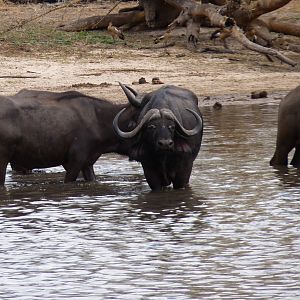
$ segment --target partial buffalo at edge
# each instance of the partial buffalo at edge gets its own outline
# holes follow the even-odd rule
[[[274,154],[270,162],[270,165],[275,166],[288,166],[288,155],[291,150],[295,147],[295,152],[291,164],[295,167],[300,168],[300,86],[299,86],[291,91],[281,102],[279,107],[278,116],[278,127],[276,145],[276,149]]]

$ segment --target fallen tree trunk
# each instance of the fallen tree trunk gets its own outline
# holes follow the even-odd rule
[[[247,11],[252,12],[251,18],[254,19],[255,19],[262,15],[276,10],[286,5],[293,0],[255,0],[257,1],[252,1],[250,2],[254,4],[252,6],[251,3],[247,9]]]
[[[293,0],[238,0],[240,1],[233,0],[229,0],[226,6],[226,10],[223,12],[228,16],[234,18],[238,26],[242,27],[247,26],[250,22],[264,14],[271,12],[280,8],[292,1]]]
[[[105,16],[94,16],[83,19],[80,19],[69,24],[60,26],[59,29],[72,32],[77,31],[91,30],[100,29],[104,29],[108,27],[109,22],[112,22],[114,26],[120,27],[124,24],[128,24],[132,26],[132,27],[145,21],[145,15],[143,11],[133,11],[129,12],[125,12],[121,14],[112,14]]]
[[[281,22],[274,18],[271,18],[264,20],[268,27],[270,31],[281,33],[294,36],[300,37],[300,25],[297,25],[284,22]]]

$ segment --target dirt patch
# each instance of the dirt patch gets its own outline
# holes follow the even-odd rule
[[[175,46],[164,49],[141,49],[155,47],[154,40],[161,32],[157,31],[142,33],[126,33],[126,44],[119,42],[115,44],[78,42],[62,47],[50,44],[47,36],[35,43],[24,40],[19,44],[13,43],[5,33],[0,41],[0,92],[7,95],[14,93],[23,88],[62,91],[73,89],[98,97],[104,97],[117,102],[122,102],[126,101],[118,85],[118,81],[131,85],[143,77],[150,83],[132,86],[139,92],[147,92],[157,89],[160,85],[151,84],[152,78],[157,77],[165,84],[171,84],[188,88],[195,92],[199,97],[201,105],[212,105],[216,100],[224,104],[268,102],[278,102],[286,92],[300,84],[300,54],[284,51],[284,54],[299,63],[295,68],[276,61],[272,62],[268,61],[265,56],[246,50],[232,40],[230,46],[238,52],[230,54],[203,52],[190,52],[185,48],[184,29],[177,29],[169,40],[175,42]],[[94,4],[87,4],[55,11],[17,30],[18,35],[40,27],[50,28],[53,32],[57,26],[82,17],[105,14],[114,4],[109,1],[101,1]],[[0,28],[4,31],[19,22],[52,9],[46,5],[34,5],[1,5],[0,10]],[[286,21],[292,21],[300,25],[300,4],[298,0],[294,0],[284,8],[272,13]],[[213,29],[202,29],[199,50],[209,47],[222,48],[219,44],[215,45],[209,41],[209,36]],[[267,91],[270,97],[259,99],[250,99],[252,91]],[[100,36],[110,38],[106,32],[95,32]],[[295,43],[300,44],[300,38],[288,37]],[[121,6],[129,6],[128,2]]]

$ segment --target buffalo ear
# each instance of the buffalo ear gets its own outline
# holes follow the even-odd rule
[[[125,85],[120,82],[119,83],[120,87],[121,87],[125,94],[130,104],[134,106],[139,108],[141,105],[140,101],[138,99],[138,93],[132,88]]]

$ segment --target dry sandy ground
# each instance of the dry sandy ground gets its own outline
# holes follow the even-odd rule
[[[151,84],[151,79],[157,77],[166,84],[171,84],[188,88],[195,92],[199,97],[201,105],[211,105],[217,100],[226,104],[231,103],[262,101],[266,102],[279,101],[280,97],[290,90],[300,84],[300,55],[289,52],[283,53],[298,62],[298,66],[293,67],[277,62],[270,62],[262,55],[244,49],[232,42],[232,48],[239,50],[238,54],[226,54],[196,53],[186,50],[181,35],[184,31],[179,28],[170,39],[176,41],[176,46],[165,49],[138,49],[137,45],[143,46],[143,35],[128,34],[128,45],[119,44],[103,47],[99,44],[85,51],[80,44],[70,55],[62,57],[59,52],[43,53],[33,48],[18,51],[14,51],[5,45],[0,49],[0,92],[5,95],[14,93],[24,88],[60,91],[74,89],[98,97],[103,97],[117,101],[125,101],[125,97],[118,86],[118,80],[129,85],[143,77],[150,83],[132,86],[139,92],[147,92],[158,88],[160,86]],[[59,10],[54,14],[49,14],[38,21],[55,25],[84,16],[101,14],[108,11],[113,3],[101,3],[73,8],[72,13],[68,14]],[[0,8],[1,23],[5,22],[6,28],[11,25],[12,15],[17,15],[22,19],[27,18],[28,14],[41,13],[50,7],[38,5],[14,6],[9,5]],[[275,13],[280,17],[291,20],[300,25],[300,9],[299,0],[293,0],[290,4]],[[251,100],[249,96],[251,92],[265,90],[271,95],[280,92],[276,97],[270,97],[258,100]],[[211,30],[204,30],[201,34],[199,49],[209,46],[214,46],[208,39]],[[148,32],[147,37],[153,38],[161,32]],[[296,38],[296,42],[300,43],[300,38]]]

